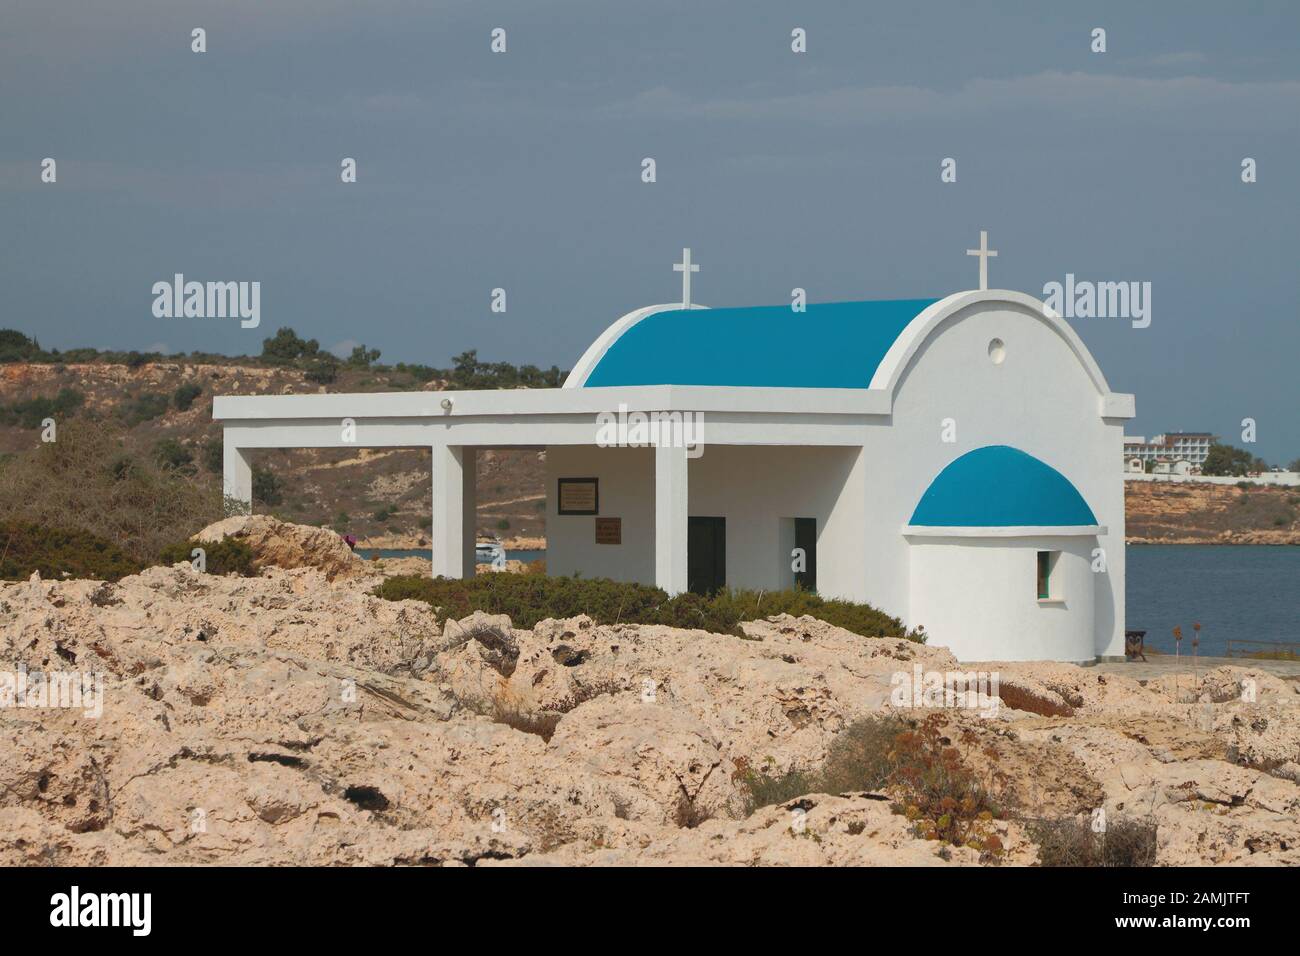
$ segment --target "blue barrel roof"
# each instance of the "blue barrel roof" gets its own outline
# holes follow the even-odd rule
[[[959,457],[942,470],[923,494],[910,522],[914,526],[951,527],[1037,526],[1089,526],[1098,524],[1094,513],[1074,485],[1060,472],[1033,456],[1010,446],[994,445],[977,449]]]
[[[810,304],[800,313],[787,306],[705,309],[676,309],[650,314],[624,331],[608,348],[584,381],[584,387],[647,385],[691,385],[851,388],[867,388],[879,364],[908,323],[937,299],[909,299],[817,304]]]

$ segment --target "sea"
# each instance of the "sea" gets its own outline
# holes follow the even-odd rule
[[[1145,645],[1167,653],[1175,653],[1174,626],[1182,627],[1180,654],[1190,654],[1194,623],[1200,623],[1198,655],[1225,656],[1228,639],[1300,643],[1300,546],[1218,545],[1129,545],[1127,549],[1126,600],[1126,628],[1146,630]]]
[[[356,553],[364,559],[368,560],[372,557],[389,558],[418,557],[428,559],[432,556],[429,548],[415,549],[375,549],[357,548]],[[508,560],[512,559],[527,562],[545,558],[547,552],[543,550],[506,550],[506,556]]]

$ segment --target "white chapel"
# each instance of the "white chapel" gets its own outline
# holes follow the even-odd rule
[[[431,447],[433,574],[460,577],[474,574],[474,455],[489,448],[535,448],[547,451],[547,572],[644,582],[674,593],[728,586],[776,589],[799,584],[826,596],[867,602],[924,630],[963,661],[1124,659],[1124,495],[1120,459],[1125,422],[1134,416],[1134,396],[1111,391],[1100,368],[1068,322],[1023,292],[986,289],[987,242],[980,236],[980,288],[939,298],[710,309],[692,303],[690,250],[675,268],[682,273],[683,301],[633,310],[599,334],[558,389],[218,397],[213,412],[224,428],[226,495],[251,503],[251,451],[267,447]]]

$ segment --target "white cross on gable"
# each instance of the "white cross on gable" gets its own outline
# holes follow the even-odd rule
[[[673,265],[673,271],[683,272],[682,285],[682,302],[683,308],[689,309],[691,305],[690,292],[691,274],[700,270],[700,265],[691,263],[691,251],[688,247],[683,249],[683,261]]]
[[[996,251],[988,249],[987,242],[987,231],[980,230],[980,249],[968,249],[965,253],[969,256],[976,256],[980,258],[979,275],[979,290],[987,290],[987,259],[999,255]]]

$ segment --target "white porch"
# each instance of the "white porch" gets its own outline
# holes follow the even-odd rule
[[[786,389],[739,390],[704,387],[651,386],[618,388],[251,397],[218,397],[213,415],[224,424],[224,493],[251,509],[252,474],[250,451],[269,448],[427,447],[431,449],[432,574],[465,578],[475,574],[475,454],[487,448],[548,448],[547,493],[548,567],[558,574],[569,568],[591,576],[616,576],[655,584],[673,595],[688,589],[688,535],[693,497],[706,514],[733,514],[735,584],[774,587],[781,561],[789,562],[789,542],[777,530],[780,519],[821,513],[823,528],[836,506],[858,542],[863,494],[860,477],[854,493],[845,495],[843,484],[860,455],[868,423],[882,424],[882,395],[870,390]],[[610,546],[594,545],[594,516],[583,519],[557,514],[556,463],[568,471],[589,472],[596,462],[623,461],[635,457],[635,491],[611,475],[603,481],[601,514],[622,517],[627,531],[618,548],[637,557],[622,562],[628,573],[614,575]],[[598,415],[620,412],[695,413],[703,417],[703,456],[679,443],[643,448],[599,448]],[[862,565],[844,553],[838,572],[830,561],[824,591],[862,599],[862,585],[851,577]],[[825,480],[825,466],[796,467],[798,447],[815,445],[820,452],[837,449],[839,463]],[[807,504],[779,505],[802,488],[813,496]],[[731,482],[737,468],[749,471],[742,482]],[[597,549],[575,547],[579,536]]]

